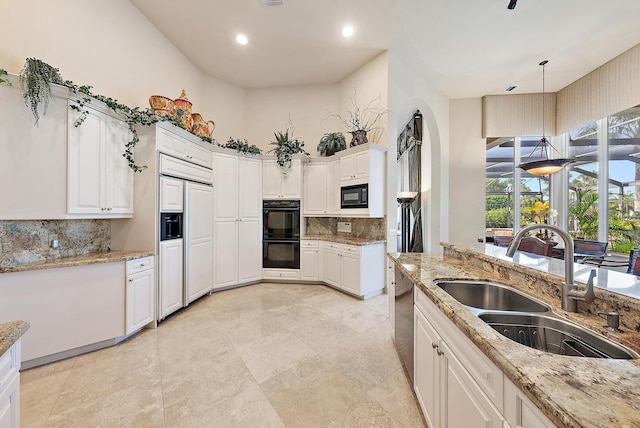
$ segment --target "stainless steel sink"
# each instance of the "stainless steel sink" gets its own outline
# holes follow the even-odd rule
[[[614,343],[575,324],[556,318],[538,314],[523,314],[491,312],[479,313],[478,317],[504,336],[523,345],[546,352],[563,355],[599,358],[624,359],[631,359],[640,358],[638,354],[620,345]]]
[[[435,280],[435,284],[461,303],[469,307],[487,310],[513,311],[524,312],[547,312],[551,310],[546,304],[535,299],[510,287],[496,283],[486,281],[464,280]]]

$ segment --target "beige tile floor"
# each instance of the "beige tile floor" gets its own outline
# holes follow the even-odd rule
[[[147,329],[117,346],[24,371],[21,375],[21,422],[23,427],[373,427],[424,427],[417,405],[394,348],[387,319],[388,307],[386,294],[363,302],[325,286],[315,285],[263,283],[206,296],[162,322],[157,329]]]

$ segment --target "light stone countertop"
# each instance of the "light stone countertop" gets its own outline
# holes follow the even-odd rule
[[[19,320],[0,324],[0,356],[7,352],[12,345],[27,331],[30,325],[28,321]]]
[[[359,238],[346,235],[334,234],[330,235],[308,235],[301,237],[301,240],[317,240],[337,243],[353,245],[360,246],[365,245],[369,245],[381,243],[386,243],[386,240],[376,240],[365,238]]]
[[[154,255],[154,251],[111,251],[105,252],[92,253],[80,256],[67,257],[32,263],[4,266],[0,266],[0,274],[5,273],[18,272],[65,267],[77,266],[101,263],[107,263],[132,260],[143,257]]]
[[[551,305],[557,315],[583,325],[640,353],[640,333],[626,328],[624,333],[609,333],[603,328],[604,320],[596,315],[586,312],[582,306],[579,314],[568,313],[560,309],[559,292],[541,285],[542,279],[550,280],[551,275],[527,266],[517,265],[509,258],[492,257],[493,247],[485,250],[485,246],[457,246],[443,243],[445,255],[416,253],[389,254],[389,258],[394,262],[485,355],[495,363],[516,386],[555,424],[562,427],[621,427],[640,426],[640,360],[618,360],[572,357],[550,354],[520,345],[506,338],[475,316],[456,300],[432,282],[438,278],[456,278],[487,279],[507,284],[533,295]],[[544,260],[525,260],[526,256],[516,257],[513,261],[534,265],[548,263]],[[621,318],[630,317],[631,313],[624,313]]]

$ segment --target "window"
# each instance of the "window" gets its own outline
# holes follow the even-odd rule
[[[570,157],[576,159],[576,163],[571,168],[569,172],[568,217],[568,231],[575,238],[598,240],[598,124],[594,122],[569,132],[570,143]]]

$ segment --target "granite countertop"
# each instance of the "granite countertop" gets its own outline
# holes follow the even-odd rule
[[[0,356],[7,352],[12,345],[27,331],[30,325],[28,321],[18,320],[20,321],[16,321],[5,323],[0,323]]]
[[[154,255],[154,251],[110,251],[104,252],[92,253],[80,256],[67,257],[39,262],[6,266],[0,266],[0,273],[21,272],[26,271],[55,268],[76,266],[101,263],[108,263],[122,261],[126,261],[148,256]]]
[[[447,245],[445,245],[445,255],[416,253],[390,254],[390,258],[439,308],[478,348],[502,370],[505,374],[555,425],[565,427],[581,427],[602,426],[615,427],[640,426],[640,360],[617,360],[571,357],[546,353],[515,343],[495,331],[440,288],[433,284],[433,280],[439,278],[455,278],[488,279],[508,284],[534,295],[552,306],[554,313],[563,318],[568,318],[626,345],[636,351],[640,351],[640,334],[633,330],[622,333],[606,333],[602,326],[605,320],[589,313],[572,314],[561,310],[559,300],[553,293],[535,293],[535,287],[540,287],[540,279],[528,269],[519,267],[510,261],[493,258],[484,252],[484,246],[477,248],[477,254],[473,250],[457,248],[461,254],[460,258],[447,255]],[[521,268],[530,281],[524,281],[514,273]],[[472,253],[480,262],[477,266],[470,262]],[[535,286],[527,290],[520,282],[529,282]],[[543,263],[533,259],[529,263]],[[550,275],[539,271],[539,275]]]
[[[360,246],[365,245],[369,245],[381,243],[386,243],[386,240],[377,240],[365,238],[360,238],[354,237],[347,235],[339,235],[334,234],[330,235],[308,235],[301,237],[301,240],[317,240],[330,242]]]

